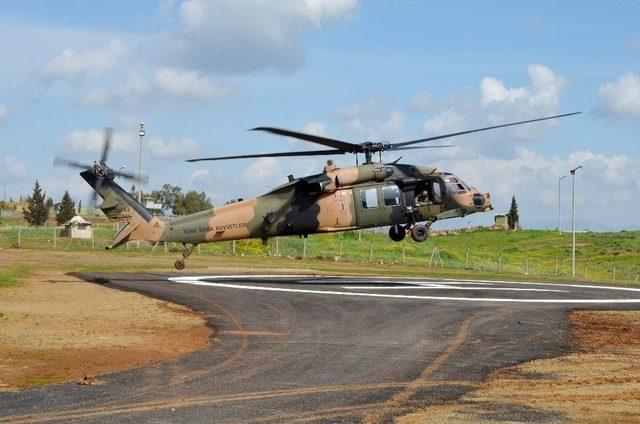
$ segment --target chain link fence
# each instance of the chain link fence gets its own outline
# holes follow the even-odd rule
[[[541,257],[520,253],[516,255],[507,248],[502,253],[479,248],[460,249],[448,246],[438,237],[429,238],[425,243],[418,243],[408,240],[398,243],[390,241],[386,235],[368,231],[353,231],[341,233],[313,235],[307,238],[292,237],[278,237],[270,239],[267,246],[255,239],[203,244],[198,246],[194,254],[207,255],[232,255],[244,257],[278,257],[303,260],[317,260],[338,262],[384,264],[398,264],[435,269],[459,269],[470,270],[484,273],[558,277],[572,277],[572,263],[565,250],[559,249],[557,258]],[[73,239],[59,236],[61,227],[0,227],[0,249],[14,248],[74,250],[103,249],[110,244],[117,230],[116,226],[110,223],[94,225],[91,239]],[[581,254],[576,262],[576,278],[587,280],[640,282],[640,261],[636,257],[617,256],[613,254],[588,257]],[[120,248],[126,250],[134,249],[143,252],[182,252],[182,245],[175,243],[159,243],[152,245],[145,243],[130,242]]]

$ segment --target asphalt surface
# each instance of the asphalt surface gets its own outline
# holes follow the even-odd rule
[[[569,330],[565,317],[572,308],[601,309],[640,308],[640,289],[623,290],[566,284],[512,283],[459,280],[426,280],[323,277],[242,276],[182,277],[169,281],[169,275],[121,273],[105,275],[83,274],[84,279],[119,289],[135,291],[188,306],[204,313],[208,324],[216,330],[209,348],[149,366],[99,376],[104,385],[88,386],[65,383],[25,391],[0,393],[0,422],[273,422],[389,422],[395,417],[427,406],[452,404],[483,381],[495,369],[534,359],[567,354]],[[487,419],[540,421],[562,419],[546,412],[498,404],[484,405]]]

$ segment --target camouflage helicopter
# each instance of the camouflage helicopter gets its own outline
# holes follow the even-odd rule
[[[94,200],[98,195],[104,200],[98,206],[109,219],[126,221],[106,250],[114,249],[129,241],[136,240],[151,242],[178,242],[184,245],[183,257],[175,261],[176,270],[184,269],[186,260],[198,244],[260,237],[265,245],[270,237],[334,232],[384,226],[389,226],[389,238],[396,242],[402,241],[408,233],[415,242],[421,242],[428,238],[430,224],[436,221],[492,210],[490,194],[480,192],[455,175],[432,167],[397,163],[382,163],[381,152],[431,148],[452,147],[440,145],[415,146],[423,143],[488,130],[564,117],[580,113],[565,114],[475,129],[397,143],[367,142],[356,144],[319,136],[270,127],[259,127],[254,129],[319,144],[331,149],[190,159],[186,162],[211,161],[270,157],[325,156],[351,153],[356,155],[356,166],[337,168],[330,159],[321,173],[300,177],[289,176],[288,181],[265,194],[251,199],[243,199],[194,214],[169,218],[155,216],[114,181],[117,176],[130,179],[139,179],[137,175],[110,169],[106,162],[111,140],[111,129],[106,130],[102,158],[92,165],[57,158],[53,164],[83,169],[80,175],[94,190]],[[364,163],[358,164],[358,154],[364,155]],[[381,161],[374,163],[373,158],[377,152]]]

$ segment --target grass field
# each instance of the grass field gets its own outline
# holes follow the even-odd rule
[[[307,240],[296,237],[281,237],[271,240],[269,246],[263,246],[259,239],[201,245],[193,256],[223,255],[240,257],[249,264],[255,259],[271,257],[270,261],[275,265],[279,262],[276,257],[287,263],[291,260],[301,260],[309,268],[322,267],[336,268],[337,263],[372,264],[369,268],[383,270],[387,264],[405,265],[432,271],[461,270],[484,274],[527,275],[533,277],[571,277],[571,234],[540,230],[506,231],[481,230],[428,238],[423,244],[408,239],[400,243],[391,242],[385,233],[377,234],[369,231],[311,235]],[[613,233],[598,233],[586,232],[577,234],[577,277],[581,279],[607,281],[636,281],[640,273],[640,231],[624,231]],[[94,240],[72,240],[55,236],[55,228],[0,227],[0,249],[10,249],[18,245],[25,249],[60,251],[101,250],[110,243],[115,233],[114,224],[107,222],[96,222]],[[145,268],[142,258],[150,255],[158,257],[171,252],[177,259],[181,246],[176,244],[158,245],[153,252],[151,246],[136,247],[135,242],[107,254],[141,258],[141,268]]]

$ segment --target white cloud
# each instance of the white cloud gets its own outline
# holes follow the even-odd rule
[[[230,89],[213,81],[213,79],[196,71],[181,70],[164,67],[155,71],[151,77],[147,78],[138,70],[131,70],[119,84],[118,86],[110,90],[99,88],[91,90],[85,93],[78,93],[75,100],[76,104],[92,107],[132,107],[144,104],[155,104],[165,101],[188,101],[211,102],[230,93]]]
[[[357,102],[352,103],[338,109],[335,114],[338,118],[345,119],[361,119],[366,118],[379,117],[385,113],[385,104],[387,103],[383,97],[370,97]]]
[[[148,152],[153,156],[161,159],[174,160],[179,160],[184,159],[188,156],[198,152],[199,148],[198,144],[195,140],[188,138],[184,138],[176,140],[170,140],[166,141],[160,138],[150,138],[149,140],[145,140],[147,152]]]
[[[576,201],[579,205],[579,219],[599,223],[603,218],[602,211],[606,210],[606,221],[601,223],[614,227],[623,226],[630,228],[637,225],[634,217],[635,211],[640,210],[640,199],[637,195],[640,190],[640,157],[617,155],[608,156],[587,151],[578,151],[563,157],[550,157],[539,155],[526,148],[518,147],[515,151],[515,156],[510,158],[499,158],[480,155],[474,161],[463,159],[450,159],[435,164],[441,169],[453,172],[482,191],[489,191],[497,213],[506,212],[512,195],[515,195],[519,203],[521,216],[525,217],[524,224],[533,221],[554,223],[557,218],[557,182],[559,177],[568,174],[568,170],[580,164],[584,166],[576,175]],[[565,183],[563,190],[563,208],[567,214],[570,201],[569,185]]]
[[[98,159],[103,149],[105,137],[104,130],[99,130],[91,129],[89,130],[75,130],[68,133],[58,142],[57,147],[64,152],[75,155],[80,154],[90,154],[94,159]],[[137,145],[136,137],[124,135],[114,132],[112,137],[111,152],[134,152]]]
[[[175,0],[161,0],[156,11],[156,16],[159,21],[163,23],[170,23],[172,20],[172,16],[174,12]]]
[[[321,136],[325,136],[326,134],[326,124],[321,122],[313,121],[311,121],[304,127],[303,132],[315,135]]]
[[[423,130],[426,135],[434,135],[443,134],[448,132],[457,131],[465,129],[465,118],[459,113],[451,109],[449,109],[425,121],[423,125]]]
[[[155,72],[155,81],[158,88],[168,95],[174,98],[197,100],[206,101],[211,101],[219,97],[228,93],[227,89],[214,83],[209,77],[202,76],[196,71],[182,71],[169,68],[161,68]]]
[[[42,72],[43,76],[50,82],[61,80],[74,84],[77,84],[87,79],[97,77],[106,73],[120,66],[122,61],[126,58],[130,50],[121,40],[115,39],[102,46],[95,48],[91,48],[80,52],[70,48],[65,49],[57,56],[48,61],[43,67]]]
[[[450,96],[437,107],[445,109],[433,117],[426,120],[423,124],[424,133],[430,136],[500,124],[549,116],[559,113],[560,102],[563,91],[567,84],[566,79],[543,65],[529,65],[527,69],[530,77],[530,84],[511,88],[499,79],[488,76],[481,79],[477,93],[467,93],[463,96]],[[552,120],[507,128],[485,133],[480,133],[466,136],[474,142],[465,144],[466,149],[449,149],[447,153],[474,155],[479,151],[488,151],[503,156],[511,150],[508,146],[518,142],[540,140],[552,128],[559,124],[556,120]],[[449,140],[456,143],[456,138]]]
[[[17,160],[11,156],[5,156],[2,161],[2,166],[0,170],[0,175],[4,181],[14,181],[22,179],[27,176],[27,166],[23,163]]]
[[[92,129],[88,130],[75,130],[65,135],[57,144],[58,149],[68,154],[89,157],[93,160],[97,160],[102,152],[104,144],[104,131]],[[143,155],[158,159],[169,160],[183,159],[187,156],[198,152],[199,146],[195,140],[188,138],[173,140],[166,140],[156,137],[150,137],[144,140],[144,151]],[[114,132],[110,149],[110,153],[137,153],[139,146],[139,140],[136,135],[137,131],[132,130],[124,132]]]
[[[176,61],[186,67],[227,72],[246,72],[271,68],[283,71],[289,71],[299,68],[304,62],[306,53],[302,39],[303,34],[311,30],[348,17],[354,11],[358,0],[283,0],[276,3],[266,0],[235,1],[231,0],[185,0],[178,9],[179,29],[167,34],[162,42],[163,53],[168,54],[171,60]]]
[[[432,111],[438,107],[439,103],[434,94],[430,90],[426,90],[419,93],[412,98],[409,104],[409,109],[414,111],[423,112],[428,112]]]
[[[529,65],[527,69],[532,82],[527,86],[509,88],[500,80],[490,77],[484,77],[480,84],[481,100],[482,109],[490,122],[496,124],[505,123],[511,120],[524,120],[553,115],[558,112],[561,95],[567,83],[565,78],[556,74],[550,69],[542,65]],[[543,131],[556,125],[555,120],[532,125],[516,127],[511,130],[517,137],[526,140],[533,140],[538,138],[542,135]]]
[[[616,81],[603,84],[598,89],[598,95],[600,100],[600,104],[597,110],[607,116],[619,118],[628,118],[635,119],[640,118],[640,78],[631,71],[619,76]]]

